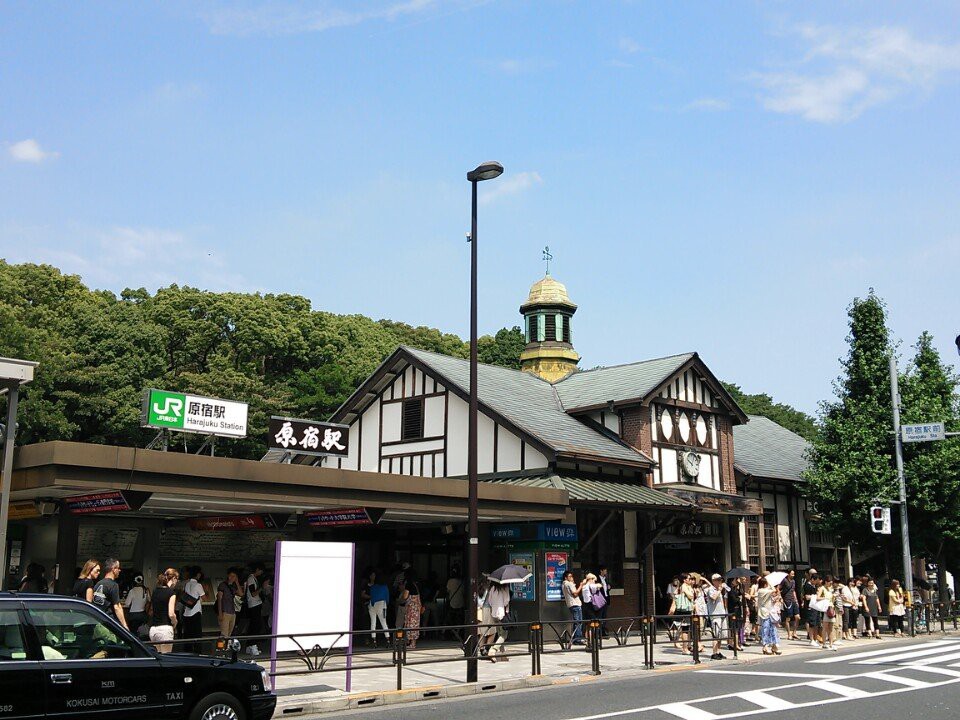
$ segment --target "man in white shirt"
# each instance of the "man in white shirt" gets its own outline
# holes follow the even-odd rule
[[[202,601],[206,595],[201,582],[203,575],[200,567],[195,566],[189,569],[190,576],[183,589],[183,638],[200,638],[202,634]],[[189,645],[185,645],[189,652],[200,652],[199,644]]]
[[[260,596],[260,578],[265,568],[262,563],[256,562],[251,565],[251,572],[246,581],[244,587],[248,612],[248,623],[246,634],[253,636],[262,634],[262,623],[261,610],[262,600]],[[260,654],[257,640],[253,640],[247,649],[249,654],[254,656]]]
[[[720,651],[721,647],[721,640],[727,633],[728,626],[726,617],[727,611],[725,603],[725,597],[727,589],[720,574],[714,573],[711,578],[711,585],[705,590],[707,612],[711,626],[711,629],[715,636],[712,660],[720,660],[725,658]]]

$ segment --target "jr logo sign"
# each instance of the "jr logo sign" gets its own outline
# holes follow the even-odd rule
[[[185,396],[182,394],[153,390],[150,394],[149,400],[148,421],[149,426],[174,428],[179,429],[183,427],[184,417]]]

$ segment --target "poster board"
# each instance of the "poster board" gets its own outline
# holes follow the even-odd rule
[[[521,584],[517,584],[512,587],[512,600],[527,601],[536,601],[536,572],[535,553],[531,552],[522,552],[514,551],[509,554],[509,562],[524,568],[532,574],[530,578],[525,582]]]
[[[545,572],[545,600],[549,602],[563,600],[562,589],[563,576],[567,570],[568,552],[548,550],[544,552]]]

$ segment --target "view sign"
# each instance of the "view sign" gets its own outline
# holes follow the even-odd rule
[[[299,454],[342,457],[347,457],[349,446],[349,426],[338,424],[273,416],[270,420],[267,439],[269,448]]]
[[[144,391],[141,425],[145,427],[226,437],[245,437],[247,428],[248,405],[244,403],[181,393],[149,389]]]

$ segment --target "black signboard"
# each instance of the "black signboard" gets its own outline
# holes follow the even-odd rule
[[[274,416],[269,420],[267,443],[269,448],[288,452],[292,454],[302,454],[324,456],[347,457],[349,449],[349,426],[323,422]]]
[[[102,512],[139,510],[152,493],[126,490],[124,491],[115,490],[85,495],[68,497],[64,499],[64,506],[71,514],[90,514]]]

